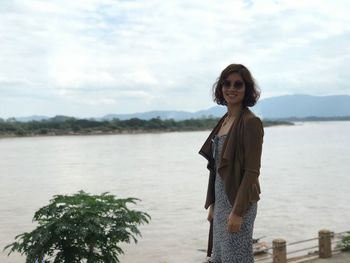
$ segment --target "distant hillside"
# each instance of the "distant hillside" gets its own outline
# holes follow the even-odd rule
[[[189,112],[181,111],[149,111],[151,112],[147,112],[128,114],[109,114],[102,117],[101,120],[110,120],[114,119],[125,120],[133,118],[137,118],[145,120],[149,120],[153,118],[168,119],[181,120],[188,119],[192,118],[193,113]]]
[[[18,117],[14,118],[18,121],[23,122],[35,121],[39,121],[49,119],[49,117],[45,116],[34,115],[32,116],[24,117],[20,117],[16,118]]]
[[[226,111],[226,107],[214,106],[212,108],[195,112],[177,111],[153,111],[140,113],[128,114],[110,114],[105,116],[100,119],[105,120],[111,120],[117,118],[121,120],[125,120],[133,118],[137,118],[147,120],[154,118],[166,119],[183,120],[189,119],[193,118],[194,119],[210,117],[218,117],[223,115]]]
[[[350,116],[350,96],[346,95],[328,96],[293,95],[287,95],[285,96],[273,97],[262,100],[253,108],[256,113],[264,118],[270,118],[274,119],[294,117],[299,118],[303,118],[312,116],[315,117],[333,117]]]
[[[309,117],[324,118],[328,118],[350,116],[350,95],[322,96],[298,95],[284,95],[286,96],[273,97],[261,100],[251,109],[260,117],[267,119],[304,119],[308,119]],[[149,120],[153,118],[181,120],[214,117],[221,117],[226,111],[226,107],[222,106],[214,106],[208,109],[195,112],[177,111],[155,111],[127,114],[112,114],[106,115],[100,118],[93,118],[96,120],[113,120],[111,119],[127,120],[133,118],[138,118],[144,120]],[[47,119],[50,117],[42,116],[32,116],[30,117],[16,118],[17,121],[25,122],[33,120],[42,120]],[[56,116],[61,118],[65,116]]]
[[[350,116],[350,96],[346,95],[328,96],[293,95],[282,96],[269,98],[259,101],[257,105],[252,108],[255,113],[263,118],[272,119],[299,118],[316,117],[337,117]],[[117,118],[122,119],[134,118],[149,119],[159,117],[162,119],[168,119],[172,118],[176,120],[182,120],[191,118],[216,117],[222,116],[226,111],[226,107],[220,106],[215,106],[208,109],[195,112],[175,111],[155,111],[142,113],[119,115],[108,115],[102,118],[105,119],[110,119]]]

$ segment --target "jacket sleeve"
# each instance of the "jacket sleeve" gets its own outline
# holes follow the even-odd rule
[[[259,200],[260,187],[259,186],[258,177],[260,173],[261,159],[263,139],[264,133],[263,126],[261,121],[257,116],[248,120],[245,125],[243,133],[243,177],[239,187],[238,191],[233,208],[233,212],[238,216],[243,216],[249,207],[249,203]]]

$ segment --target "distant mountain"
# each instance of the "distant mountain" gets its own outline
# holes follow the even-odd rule
[[[273,97],[261,100],[252,109],[257,115],[263,118],[268,119],[306,118],[309,117],[337,117],[350,116],[350,95],[321,96],[301,95],[284,95],[286,96]],[[88,119],[105,120],[111,120],[117,118],[121,120],[136,118],[148,120],[154,118],[181,120],[195,118],[218,117],[222,116],[226,111],[226,107],[220,106],[215,106],[208,109],[195,112],[177,111],[153,111],[129,114],[109,114],[99,118],[90,118]],[[40,121],[41,120],[50,119],[46,116],[29,116],[31,117],[14,118],[18,121],[24,122],[34,120]],[[69,117],[63,116],[56,116],[57,121]]]
[[[184,119],[188,119],[192,118],[193,113],[189,112],[181,111],[149,111],[151,112],[147,112],[128,114],[110,114],[106,115],[98,119],[105,120],[109,120],[116,119],[125,120],[133,118],[137,118],[147,120],[154,118],[169,119],[173,119],[177,120]]]
[[[128,114],[110,114],[105,116],[99,119],[106,120],[111,120],[115,118],[122,120],[133,118],[137,118],[147,120],[154,118],[167,119],[182,120],[194,118],[198,118],[215,117],[222,116],[226,111],[225,107],[216,106],[209,109],[195,112],[177,111],[153,111],[140,113]]]
[[[36,115],[32,115],[34,116],[22,117],[16,117],[15,119],[20,122],[38,121],[40,121],[45,120],[51,118],[47,116]]]
[[[214,117],[220,117],[225,114],[227,110],[226,107],[222,106],[215,106],[210,108],[206,110],[204,110],[198,111],[193,113],[193,118],[197,118]]]
[[[346,95],[326,96],[295,95],[287,95],[276,97],[268,98],[260,101],[253,109],[260,117],[267,118],[276,119],[293,117],[302,118],[313,116],[314,117],[335,117],[350,116],[350,96]]]
[[[262,118],[271,119],[299,118],[314,117],[335,117],[350,116],[350,96],[346,95],[326,96],[296,95],[284,95],[286,96],[273,97],[261,100],[252,109],[252,111]],[[154,111],[142,113],[129,114],[109,115],[102,118],[105,119],[109,119],[118,118],[122,120],[133,118],[148,119],[155,118],[168,119],[172,118],[176,120],[180,120],[193,118],[214,117],[221,117],[226,111],[226,107],[220,106],[215,106],[208,109],[195,112],[175,111]]]

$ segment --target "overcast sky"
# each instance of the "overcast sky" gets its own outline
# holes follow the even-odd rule
[[[224,67],[231,63],[243,63],[250,69],[262,91],[262,98],[290,94],[333,95],[338,94],[350,94],[349,76],[350,62],[350,1],[334,0],[256,0],[239,1],[187,0],[122,0],[0,0],[0,117],[39,115],[53,116],[60,114],[79,117],[96,117],[111,113],[130,113],[154,110],[179,110],[196,111],[214,106],[211,97],[211,87]]]

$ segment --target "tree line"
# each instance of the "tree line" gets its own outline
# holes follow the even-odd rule
[[[103,134],[126,133],[157,132],[182,131],[196,131],[213,129],[219,119],[211,117],[207,118],[181,120],[167,119],[153,118],[149,120],[145,120],[137,118],[133,118],[126,120],[115,119],[110,120],[79,119],[72,117],[60,116],[56,116],[46,120],[36,121],[20,122],[13,118],[5,120],[0,120],[0,136],[25,136],[48,135],[58,135]],[[264,126],[279,125],[287,125],[292,123],[285,121],[264,121]]]

